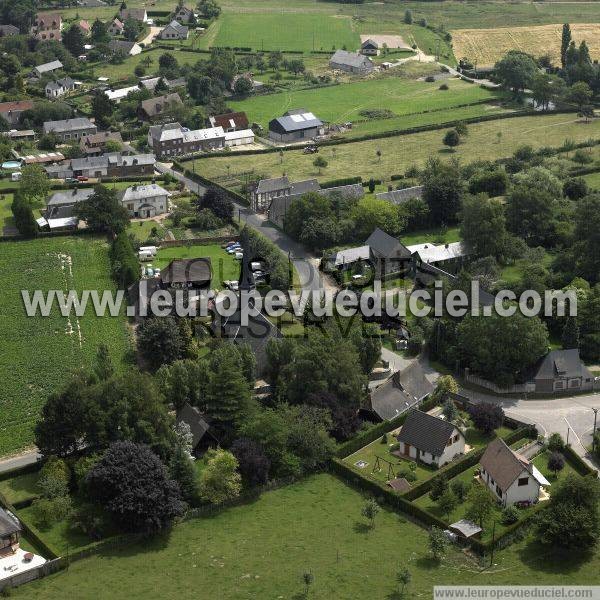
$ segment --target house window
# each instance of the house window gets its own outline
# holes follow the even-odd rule
[[[565,386],[564,387],[565,382],[563,381],[555,381],[554,384],[554,390],[563,390]]]
[[[518,478],[518,485],[519,487],[528,485],[529,479],[528,477]]]

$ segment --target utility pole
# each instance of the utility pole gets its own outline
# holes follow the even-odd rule
[[[592,451],[595,452],[596,448],[596,437],[595,439],[596,430],[597,418],[598,408],[593,408],[594,416],[594,422],[592,444]]]
[[[493,565],[493,561],[495,544],[495,531],[496,521],[494,520],[493,524],[492,539],[491,548],[490,567]]]

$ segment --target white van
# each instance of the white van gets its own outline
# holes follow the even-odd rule
[[[23,174],[19,171],[15,172],[14,171],[11,175],[11,181],[20,181]]]
[[[139,248],[140,253],[141,252],[149,252],[152,256],[156,256],[158,248],[155,246],[144,246]]]
[[[154,258],[151,252],[139,250],[138,255],[139,260],[143,262],[150,261]]]

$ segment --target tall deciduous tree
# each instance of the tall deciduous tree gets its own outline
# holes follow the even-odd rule
[[[153,533],[170,526],[176,518],[183,515],[185,508],[177,483],[170,479],[168,471],[158,457],[147,446],[126,442],[114,442],[85,478],[89,495],[92,500],[103,507],[123,530],[136,532]]]
[[[497,259],[503,256],[506,247],[507,239],[506,222],[503,205],[499,200],[487,198],[485,195],[469,196],[464,197],[461,213],[461,222],[460,229],[462,238],[477,256],[485,257],[491,256]]]
[[[429,208],[429,214],[430,222],[434,225],[449,224],[457,222],[465,187],[457,161],[445,163],[436,158],[430,158],[427,163],[421,175],[421,183],[423,187],[423,197]]]
[[[95,186],[93,194],[89,198],[77,204],[74,211],[77,216],[86,222],[89,228],[95,231],[113,234],[118,234],[124,231],[128,227],[129,221],[129,215],[127,210],[118,199],[116,191],[103,185],[99,184]]]
[[[569,23],[565,23],[562,28],[561,43],[560,58],[561,56],[561,65],[564,71],[566,65],[566,57],[567,51],[571,43],[572,39],[571,31]]]

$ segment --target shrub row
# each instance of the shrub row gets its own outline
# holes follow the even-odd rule
[[[245,197],[238,193],[225,187],[220,184],[206,178],[184,167],[179,162],[174,162],[175,168],[182,171],[184,175],[193,181],[201,185],[217,188],[227,195],[233,202],[247,206],[248,203]]]
[[[359,183],[362,183],[362,176],[356,176],[354,177],[340,178],[324,182],[320,184],[322,189],[324,189],[348,185]]]
[[[565,445],[562,452],[573,467],[580,476],[597,476],[598,474],[597,470],[593,469],[586,463],[583,460],[573,449],[570,445]]]

